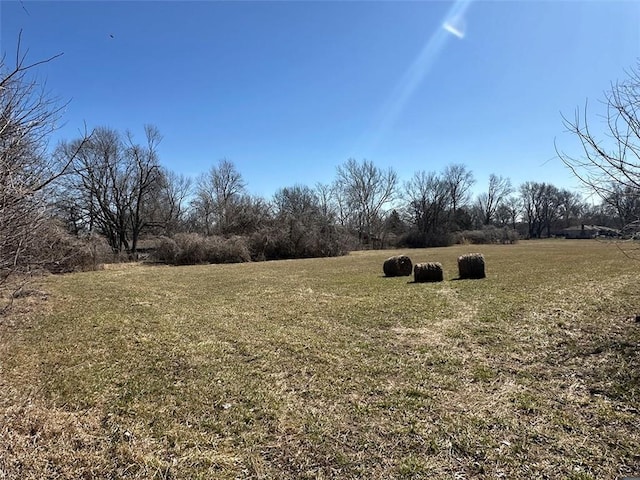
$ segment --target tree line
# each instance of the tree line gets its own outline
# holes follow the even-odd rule
[[[157,152],[161,137],[157,127],[146,126],[144,143],[136,143],[131,134],[104,127],[96,128],[90,136],[60,143],[53,156],[68,168],[54,189],[54,214],[75,235],[99,234],[105,237],[114,253],[137,254],[140,237],[145,234],[169,237],[185,233],[224,237],[246,237],[252,259],[289,258],[336,255],[354,248],[381,248],[393,246],[424,247],[450,245],[469,231],[498,229],[508,230],[504,240],[514,240],[516,231],[525,238],[550,237],[564,228],[585,222],[620,228],[640,214],[640,202],[627,188],[613,189],[606,201],[592,206],[577,193],[550,183],[529,181],[515,188],[509,178],[492,173],[483,192],[472,197],[472,188],[476,182],[472,171],[462,164],[450,164],[441,171],[417,171],[404,183],[392,168],[382,169],[369,160],[348,159],[336,168],[334,181],[326,184],[296,185],[279,188],[271,198],[265,199],[251,194],[241,174],[231,160],[221,159],[194,180],[162,167]]]
[[[30,73],[34,68],[53,59],[28,64],[19,46],[14,65],[8,65],[4,56],[0,62],[0,286],[12,272],[41,268],[64,270],[69,258],[89,263],[99,245],[106,244],[114,256],[136,258],[145,237],[163,238],[167,260],[246,259],[257,260],[339,255],[356,248],[415,247],[448,245],[456,241],[512,241],[519,236],[527,238],[548,237],[573,224],[595,224],[622,229],[640,220],[638,156],[640,141],[636,108],[640,87],[637,74],[614,86],[607,99],[609,124],[613,146],[608,151],[591,133],[585,118],[564,123],[581,143],[586,155],[577,159],[559,152],[560,157],[602,200],[592,205],[577,193],[546,182],[527,182],[514,187],[510,179],[493,172],[479,195],[471,195],[476,181],[472,172],[463,164],[451,164],[439,171],[419,171],[403,182],[392,168],[382,169],[369,160],[348,159],[336,167],[333,182],[282,187],[269,199],[251,194],[241,174],[231,160],[221,159],[194,179],[163,167],[158,151],[162,136],[157,126],[145,126],[143,139],[136,139],[130,132],[101,127],[60,143],[52,150],[48,144],[65,107],[49,97]]]

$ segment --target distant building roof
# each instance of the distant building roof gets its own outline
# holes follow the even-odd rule
[[[602,232],[619,233],[619,230],[612,228],[604,226],[594,225],[589,225],[585,224],[581,225],[571,226],[561,230],[562,232],[569,231],[581,231]]]
[[[567,228],[563,229],[556,233],[556,235],[563,236],[567,238],[594,238],[598,236],[611,237],[619,237],[621,234],[619,230],[605,226],[584,224],[584,225],[571,226]]]

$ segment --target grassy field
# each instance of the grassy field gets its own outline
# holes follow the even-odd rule
[[[357,252],[345,257],[247,264],[176,267],[125,265],[107,270],[46,278],[30,294],[16,300],[12,316],[4,319],[0,328],[0,479],[62,478],[257,479],[521,478],[611,479],[640,474],[640,322],[639,262],[629,260],[613,246],[593,241],[541,241],[502,246],[461,246],[426,250]],[[445,268],[445,283],[413,284],[410,277],[384,278],[381,269],[385,257],[406,252],[414,262],[439,261]],[[476,250],[486,255],[488,277],[483,280],[457,280],[456,256]]]

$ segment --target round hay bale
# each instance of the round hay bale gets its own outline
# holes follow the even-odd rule
[[[426,263],[419,263],[414,266],[414,280],[416,283],[429,282],[439,282],[443,281],[444,277],[443,271],[442,264],[438,262],[430,262]]]
[[[484,256],[480,253],[471,253],[460,256],[457,261],[458,262],[459,278],[462,279],[480,279],[486,277],[485,270],[485,261]]]
[[[391,257],[386,260],[383,265],[383,269],[385,276],[389,277],[402,276],[407,276],[411,275],[413,265],[411,260],[408,256],[402,255]]]

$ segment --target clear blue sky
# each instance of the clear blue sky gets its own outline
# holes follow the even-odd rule
[[[577,184],[555,156],[554,139],[571,152],[573,139],[564,132],[560,112],[570,115],[589,98],[594,111],[603,91],[640,58],[640,2],[592,1],[377,1],[93,2],[0,1],[1,48],[13,59],[18,30],[33,62],[64,51],[63,56],[38,70],[52,94],[70,102],[58,137],[73,139],[85,121],[90,128],[99,125],[132,130],[142,142],[142,125],[155,124],[165,136],[160,148],[161,162],[171,170],[196,176],[224,157],[235,163],[252,193],[269,196],[279,187],[332,181],[336,167],[349,157],[369,159],[382,168],[392,166],[404,180],[418,170],[440,170],[450,163],[465,163],[479,180],[475,191],[484,190],[490,172],[510,177],[516,186],[526,180],[550,181],[561,187]],[[441,28],[447,19],[454,33]]]

